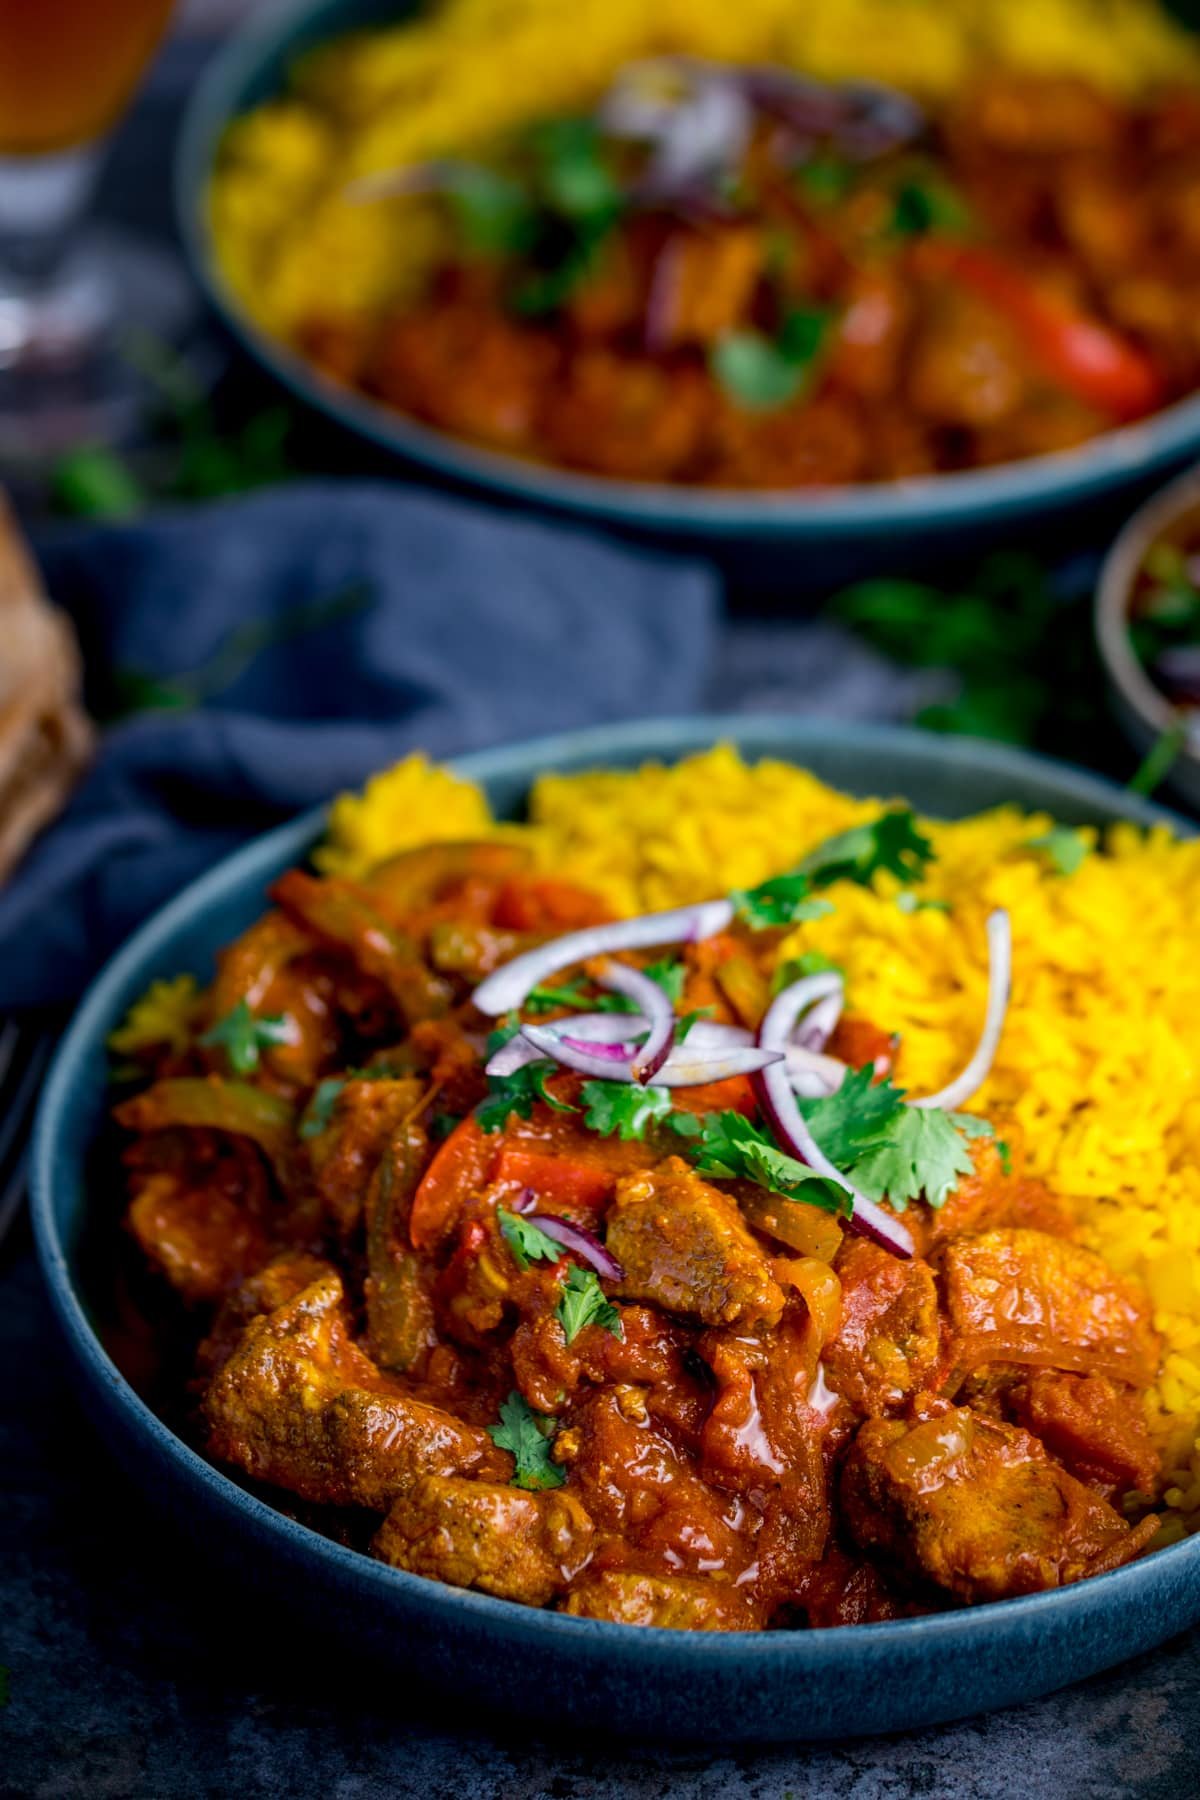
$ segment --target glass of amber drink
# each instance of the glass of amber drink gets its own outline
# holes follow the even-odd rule
[[[103,139],[128,102],[166,26],[173,0],[0,0],[0,460],[34,460],[92,434],[112,400],[114,322],[138,303],[126,290],[128,270],[79,229],[97,172]]]

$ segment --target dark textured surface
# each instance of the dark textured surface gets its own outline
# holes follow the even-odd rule
[[[1187,1800],[1200,1791],[1200,1633],[1194,1633],[1112,1675],[1015,1711],[923,1733],[832,1748],[738,1752],[665,1750],[474,1730],[455,1706],[423,1696],[415,1703],[391,1685],[330,1664],[319,1642],[275,1644],[269,1618],[229,1599],[225,1611],[204,1579],[203,1551],[180,1531],[159,1528],[95,1443],[64,1380],[31,1253],[15,1244],[0,1275],[0,1346],[7,1396],[0,1424],[2,1602],[0,1657],[9,1669],[10,1700],[0,1717],[0,1795],[18,1800],[157,1800],[157,1796],[260,1800],[291,1794],[362,1800],[409,1794],[429,1800],[701,1800],[897,1800],[910,1795],[951,1795],[969,1800],[1037,1794],[1085,1800]]]

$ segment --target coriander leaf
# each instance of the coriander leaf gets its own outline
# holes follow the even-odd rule
[[[494,1444],[512,1454],[516,1465],[510,1485],[532,1490],[555,1488],[564,1485],[566,1472],[552,1461],[550,1441],[557,1425],[557,1420],[534,1412],[519,1390],[514,1389],[500,1407],[500,1423],[486,1428]]]
[[[918,829],[913,812],[907,808],[893,808],[880,815],[876,820],[841,833],[821,843],[800,862],[797,872],[807,875],[813,887],[822,887],[846,879],[867,887],[880,869],[889,872],[906,884],[919,879],[935,856],[930,840]]]
[[[523,1270],[528,1268],[531,1262],[539,1260],[557,1262],[563,1254],[562,1247],[531,1220],[501,1207],[497,1209],[497,1217],[502,1235],[519,1267]]]
[[[1048,832],[1026,840],[1022,848],[1044,853],[1049,863],[1056,872],[1064,876],[1070,876],[1077,872],[1090,853],[1091,847],[1078,831],[1069,827],[1054,825]]]
[[[531,1118],[535,1103],[541,1101],[562,1112],[575,1112],[578,1108],[557,1098],[548,1091],[546,1084],[549,1077],[557,1072],[558,1065],[547,1059],[524,1064],[509,1076],[490,1079],[491,1093],[476,1109],[475,1117],[483,1131],[489,1134],[502,1129],[513,1112],[525,1120]]]
[[[896,191],[891,226],[892,233],[900,237],[920,236],[933,231],[944,234],[962,233],[972,225],[970,211],[963,199],[946,180],[931,171],[904,181]]]
[[[792,924],[827,916],[832,910],[828,902],[811,897],[812,883],[807,874],[794,872],[772,878],[749,890],[734,890],[730,896],[738,918],[753,929]]]
[[[749,411],[770,411],[784,406],[797,397],[803,384],[804,369],[792,361],[764,334],[751,330],[726,331],[712,350],[710,360],[713,374],[730,399]]]
[[[684,1150],[699,1172],[717,1179],[745,1179],[792,1200],[797,1200],[836,1214],[849,1214],[850,1198],[838,1184],[818,1174],[782,1150],[769,1137],[738,1112],[726,1111],[706,1115],[699,1121],[700,1133]],[[676,1115],[677,1119],[691,1118],[695,1115]],[[691,1139],[693,1132],[680,1133]]]
[[[678,1005],[682,998],[687,973],[685,964],[679,958],[667,958],[645,966],[644,974],[662,988],[674,1005]]]
[[[535,241],[538,225],[536,204],[519,182],[482,165],[457,164],[447,171],[445,192],[463,237],[472,248],[485,255],[507,256],[526,252]]]
[[[809,949],[797,957],[785,959],[776,969],[771,982],[772,997],[797,981],[820,973],[833,972],[844,974],[842,966],[819,949]]]
[[[300,1121],[299,1134],[303,1139],[310,1139],[319,1135],[329,1127],[337,1100],[346,1085],[346,1077],[329,1077],[321,1081],[314,1090]]]
[[[799,1109],[813,1136],[827,1157],[840,1169],[847,1172],[864,1152],[876,1148],[885,1140],[903,1109],[903,1094],[887,1080],[876,1081],[871,1066],[847,1073],[840,1087],[832,1095],[797,1101]]]
[[[624,1141],[644,1138],[648,1127],[666,1119],[672,1110],[671,1094],[667,1089],[606,1080],[590,1080],[583,1083],[580,1095],[585,1105],[584,1122],[589,1129],[606,1136],[618,1135]]]
[[[563,1330],[565,1340],[568,1346],[587,1325],[594,1324],[600,1326],[619,1339],[624,1336],[619,1310],[603,1295],[596,1272],[571,1264],[567,1271],[561,1296],[555,1314]]]
[[[231,1011],[213,1025],[199,1040],[204,1047],[222,1047],[229,1067],[236,1075],[251,1074],[259,1067],[261,1050],[292,1042],[292,1026],[287,1016],[255,1017],[246,1000],[242,998]]]
[[[939,1110],[903,1106],[889,1129],[886,1140],[856,1160],[849,1172],[850,1179],[869,1199],[887,1199],[894,1208],[904,1211],[909,1201],[923,1196],[931,1207],[940,1208],[956,1188],[961,1177],[973,1173],[974,1164],[967,1147],[967,1137],[986,1135],[992,1130],[988,1123],[962,1114],[948,1114]]]
[[[691,1010],[679,1018],[676,1027],[675,1042],[680,1045],[684,1043],[693,1027],[698,1020],[710,1016],[713,1010],[712,1006],[703,1006]]]

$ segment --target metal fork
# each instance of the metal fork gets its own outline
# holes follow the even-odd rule
[[[24,1195],[28,1165],[30,1125],[53,1043],[51,1035],[9,1019],[0,1026],[0,1243],[15,1221]]]

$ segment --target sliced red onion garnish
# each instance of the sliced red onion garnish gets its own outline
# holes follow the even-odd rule
[[[613,1281],[621,1281],[624,1277],[623,1267],[593,1233],[559,1216],[536,1213],[525,1215],[546,1235],[583,1258],[600,1276]]]
[[[804,1049],[819,1052],[824,1050],[840,1019],[844,1002],[844,989],[840,984],[837,989],[831,992],[810,1007],[795,1030],[794,1042]]]
[[[484,980],[471,996],[477,1009],[490,1016],[498,1016],[522,1006],[530,990],[550,976],[582,961],[628,951],[703,940],[725,929],[735,916],[731,900],[719,899],[587,928],[552,940],[513,959]]]
[[[632,1046],[590,1044],[580,1039],[573,1040],[551,1026],[527,1025],[522,1026],[521,1035],[532,1048],[535,1056],[529,1060],[548,1058],[581,1074],[597,1079],[633,1082]]]
[[[838,1059],[813,1051],[795,1043],[787,1045],[786,1062],[793,1092],[812,1098],[825,1096],[837,1091],[841,1086],[847,1072],[847,1065]]]
[[[690,1036],[688,1043],[674,1049],[655,1077],[655,1085],[669,1088],[701,1086],[743,1075],[752,1075],[772,1064],[784,1062],[784,1053],[753,1045],[732,1047],[727,1050],[691,1048]]]
[[[647,1025],[640,1015],[604,1013],[586,1013],[562,1018],[544,1028],[558,1035],[567,1035],[585,1044],[615,1044],[621,1046],[619,1054],[627,1057],[632,1054],[633,1043],[644,1035]],[[490,1058],[485,1067],[487,1076],[504,1077],[538,1058],[543,1054],[536,1049],[518,1032]]]
[[[978,1090],[990,1072],[1002,1032],[1010,995],[1012,955],[1011,926],[1007,911],[998,908],[989,916],[986,927],[989,953],[989,986],[984,1025],[978,1045],[968,1063],[954,1080],[938,1092],[910,1102],[920,1108],[954,1111],[965,1104]]]
[[[784,1052],[766,1050],[752,1043],[726,1046],[692,1046],[690,1034],[687,1044],[674,1047],[653,1077],[654,1085],[666,1087],[698,1086],[756,1072],[771,1063],[785,1061]],[[628,1054],[621,1056],[619,1046],[572,1041],[572,1035],[551,1026],[525,1026],[521,1034],[528,1046],[526,1061],[549,1058],[584,1075],[603,1080],[633,1083],[632,1045],[626,1047]]]
[[[610,135],[649,146],[649,165],[634,190],[639,199],[671,198],[736,168],[747,145],[753,123],[753,109],[734,72],[718,64],[681,56],[649,60],[626,67],[600,106],[599,120]]]
[[[607,960],[597,969],[597,980],[605,987],[633,1001],[649,1025],[645,1040],[632,1054],[631,1070],[635,1080],[644,1084],[652,1078],[667,1060],[675,1040],[676,1022],[672,1003],[664,988],[641,970],[628,964]]]
[[[915,1247],[909,1231],[882,1208],[860,1193],[824,1154],[799,1110],[785,1063],[768,1065],[755,1078],[756,1091],[769,1124],[781,1144],[810,1168],[834,1182],[849,1196],[852,1206],[849,1228],[904,1258],[914,1257]],[[764,1049],[787,1049],[790,1034],[802,1010],[834,990],[830,983],[840,983],[840,977],[831,973],[804,978],[784,989],[768,1009],[758,1036]]]
[[[837,997],[839,1001],[844,991],[843,977],[836,971],[827,971],[801,978],[782,989],[772,1002],[761,1023],[758,1041],[774,1048],[787,1048],[793,1040],[804,1048],[816,1048],[806,1043],[803,1032],[807,1017],[817,1004]]]

